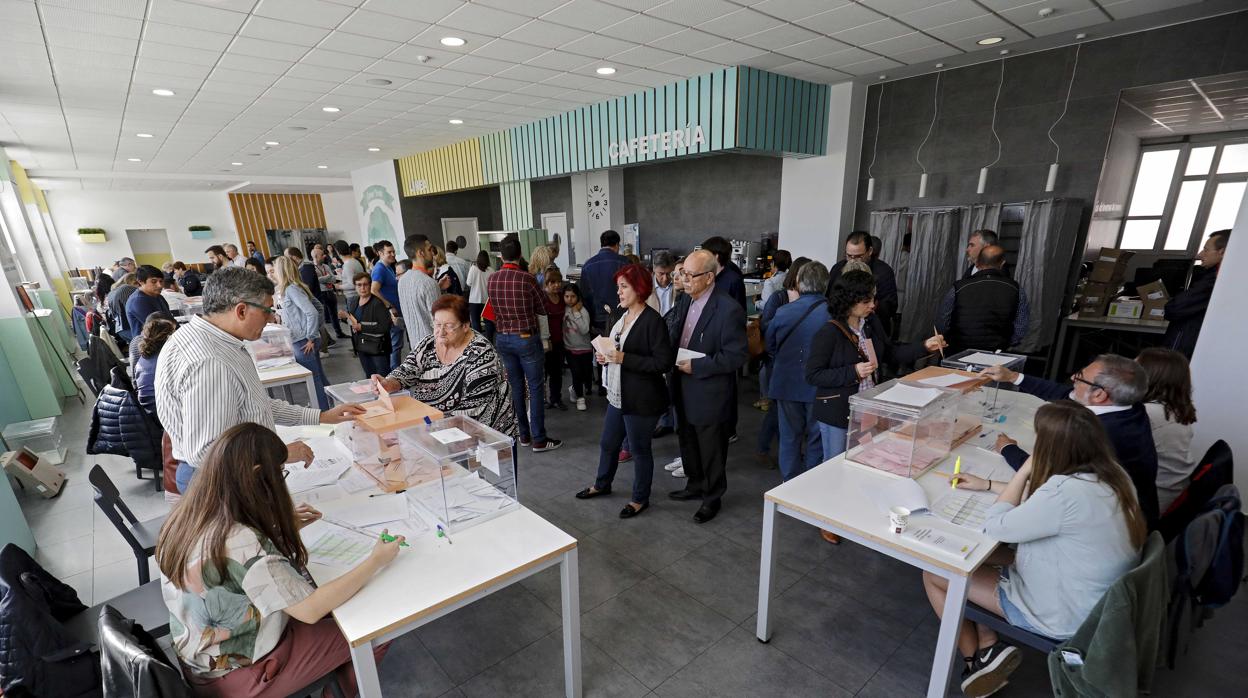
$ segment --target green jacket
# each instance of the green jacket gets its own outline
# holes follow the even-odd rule
[[[1150,688],[1156,664],[1169,593],[1164,555],[1165,545],[1161,535],[1154,531],[1146,543],[1141,563],[1113,584],[1083,622],[1074,636],[1054,649],[1047,658],[1054,695],[1063,698],[1084,697],[1107,698],[1133,697]],[[1075,664],[1069,661],[1074,654]]]

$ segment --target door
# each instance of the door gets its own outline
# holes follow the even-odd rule
[[[126,233],[131,249],[132,255],[138,265],[148,264],[159,269],[166,263],[174,261],[172,255],[171,249],[165,229],[127,229]]]
[[[470,218],[442,218],[441,221],[445,247],[445,241],[455,240],[459,248],[458,257],[471,260],[475,259],[479,249],[478,236],[478,222],[476,217]]]
[[[566,212],[546,213],[540,215],[541,227],[547,231],[548,244],[557,246],[559,251],[555,263],[562,269],[568,269],[571,265],[571,246],[569,239]]]

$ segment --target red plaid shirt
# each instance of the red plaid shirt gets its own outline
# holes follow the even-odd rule
[[[532,333],[536,334],[539,330],[537,316],[546,314],[544,303],[544,295],[533,275],[520,269],[518,265],[508,263],[488,278],[487,285],[489,300],[495,315],[495,325],[498,332],[512,334]]]

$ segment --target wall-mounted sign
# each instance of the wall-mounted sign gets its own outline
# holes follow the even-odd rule
[[[410,181],[408,189],[409,193],[413,194],[422,193],[429,189],[428,181],[424,179]]]
[[[663,157],[673,154],[686,147],[696,148],[706,143],[703,127],[699,125],[691,127],[687,124],[684,129],[660,132],[610,143],[609,154],[612,161],[623,159],[643,159],[648,154]]]

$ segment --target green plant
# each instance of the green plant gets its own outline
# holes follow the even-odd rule
[[[194,226],[189,226],[188,230],[193,232],[196,231],[208,231],[212,230],[210,226],[202,225],[192,225]]]
[[[105,234],[105,230],[101,228],[79,228],[77,231],[78,234],[83,235],[101,235]]]

